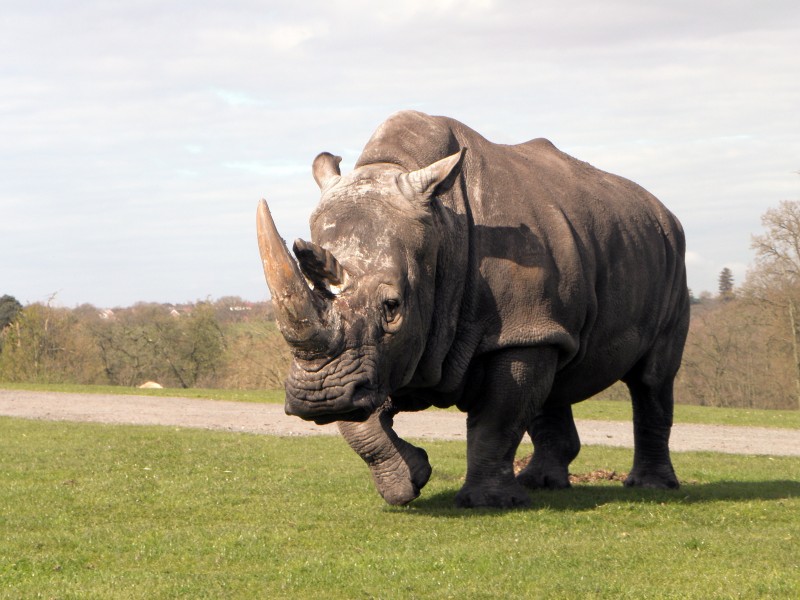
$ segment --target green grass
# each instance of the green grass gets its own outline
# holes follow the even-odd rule
[[[173,388],[152,390],[114,386],[99,386],[91,385],[6,383],[0,382],[0,389],[20,389],[38,391],[52,391],[81,393],[132,394],[153,396],[195,398],[250,402],[284,403],[284,390],[235,390],[213,389],[183,389]],[[677,404],[675,408],[675,423],[712,424],[800,429],[800,411],[723,408],[708,407]],[[631,405],[629,400],[594,399],[574,405],[575,418],[586,419],[621,421],[628,421],[632,419]]]
[[[511,511],[453,509],[453,500],[463,478],[465,446],[460,442],[425,443],[435,471],[421,498],[404,508],[387,507],[374,491],[367,469],[340,438],[285,438],[167,428],[55,423],[0,418],[0,597],[5,598],[774,598],[796,598],[800,592],[800,483],[800,459],[687,453],[673,455],[684,486],[675,492],[624,489],[620,484],[583,484],[566,491],[534,493],[532,509]],[[573,473],[602,468],[627,470],[631,451],[587,446],[573,464]]]

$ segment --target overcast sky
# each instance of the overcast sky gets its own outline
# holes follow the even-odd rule
[[[407,108],[457,118],[493,141],[509,144],[546,136],[561,149],[600,168],[635,180],[661,199],[682,221],[687,234],[689,283],[695,293],[717,290],[717,274],[727,265],[741,284],[751,261],[750,237],[761,230],[760,215],[783,200],[800,199],[800,1],[672,0],[668,2],[572,0],[568,2],[481,0],[305,0],[301,2],[120,0],[116,1],[3,0],[0,21],[0,294],[12,294],[25,304],[55,297],[58,305],[114,307],[141,301],[179,302],[233,295],[257,301],[268,297],[259,261],[254,228],[257,200],[266,197],[285,239],[308,236],[308,218],[320,195],[309,171],[314,156],[323,149],[343,156],[342,170],[350,170],[371,133],[390,113]]]

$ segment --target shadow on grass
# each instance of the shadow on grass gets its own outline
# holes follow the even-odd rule
[[[733,481],[722,481],[710,483],[686,483],[678,490],[658,490],[634,488],[626,488],[621,485],[577,485],[565,490],[539,490],[530,492],[531,504],[529,508],[515,510],[532,510],[580,511],[591,510],[606,504],[631,503],[651,504],[693,504],[732,501],[793,499],[800,497],[800,482],[785,480],[743,482]],[[472,514],[481,515],[494,513],[501,514],[507,511],[496,509],[482,509],[468,510],[455,508],[455,497],[457,489],[426,496],[423,490],[422,496],[403,509],[409,514],[432,515],[447,517],[464,517]]]

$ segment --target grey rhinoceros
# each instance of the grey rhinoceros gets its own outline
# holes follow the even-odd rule
[[[388,118],[371,137],[352,172],[341,176],[338,157],[322,152],[313,162],[312,173],[321,190],[321,200],[310,220],[312,242],[296,240],[293,259],[276,229],[265,201],[260,202],[257,218],[260,252],[280,329],[295,356],[286,383],[286,413],[321,423],[337,421],[342,434],[369,466],[380,494],[389,504],[404,504],[416,498],[432,472],[426,452],[399,438],[391,428],[396,412],[455,406],[467,413],[467,474],[455,502],[460,506],[522,507],[531,501],[525,488],[568,488],[568,466],[581,448],[570,405],[594,395],[621,379],[632,395],[635,445],[633,466],[625,485],[664,488],[678,487],[668,448],[673,409],[673,380],[679,368],[689,322],[689,302],[684,263],[685,236],[677,219],[652,195],[633,182],[599,170],[564,153],[543,138],[516,145],[495,145],[456,120],[403,110]],[[515,477],[512,459],[526,430],[534,442],[533,460]]]

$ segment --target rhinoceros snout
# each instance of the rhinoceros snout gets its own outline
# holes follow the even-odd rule
[[[320,424],[326,424],[338,421],[364,421],[385,401],[385,396],[382,397],[369,387],[357,385],[336,398],[317,400],[300,398],[291,392],[288,383],[285,404],[285,411],[287,415],[296,416]]]
[[[285,385],[286,394],[285,409],[287,414],[319,422],[328,422],[344,420],[362,421],[370,416],[386,399],[387,393],[381,393],[375,354],[362,348],[349,348],[334,357],[315,361],[295,359]]]

